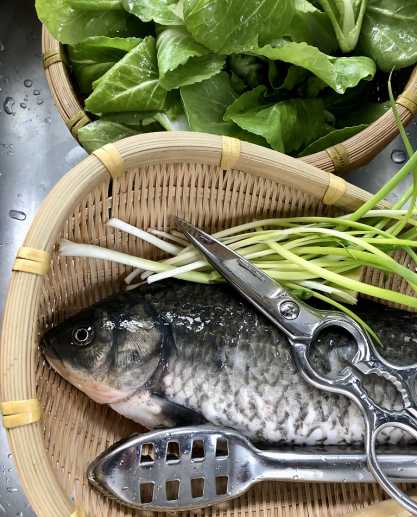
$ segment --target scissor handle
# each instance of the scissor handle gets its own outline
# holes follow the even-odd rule
[[[368,334],[351,318],[345,314],[332,311],[320,311],[320,317],[316,321],[312,335],[305,339],[289,339],[294,360],[298,368],[306,380],[318,388],[343,394],[352,398],[361,398],[362,405],[379,408],[362,386],[362,376],[374,374],[383,378],[392,383],[402,397],[403,401],[403,407],[407,408],[417,419],[417,395],[416,391],[417,371],[417,363],[412,365],[400,366],[391,363],[380,355]],[[350,365],[346,367],[334,378],[330,379],[316,372],[309,360],[311,349],[317,337],[324,329],[331,327],[344,329],[352,336],[357,348],[356,353],[350,361]]]
[[[396,485],[384,472],[378,460],[376,450],[376,443],[379,433],[386,427],[402,429],[410,433],[413,437],[417,439],[417,428],[413,425],[408,424],[406,416],[402,415],[401,420],[395,420],[391,419],[382,424],[377,427],[367,419],[367,429],[365,445],[368,466],[369,470],[384,490],[388,494],[403,507],[413,515],[417,515],[417,503]]]
[[[292,357],[306,381],[318,388],[347,396],[353,400],[362,412],[366,423],[365,447],[369,469],[383,489],[401,505],[414,515],[417,515],[417,503],[410,498],[393,483],[383,471],[379,464],[376,452],[376,441],[380,432],[387,427],[399,428],[408,432],[417,439],[417,414],[416,405],[415,382],[417,375],[417,365],[402,367],[391,364],[379,355],[369,336],[362,330],[356,322],[347,316],[329,311],[327,314],[322,314],[322,321],[316,326],[313,340],[299,341],[295,340],[291,342]],[[350,366],[344,368],[335,378],[329,379],[316,372],[309,360],[309,352],[315,337],[325,328],[330,326],[341,327],[351,333],[357,344],[357,351],[351,362]],[[376,403],[363,386],[362,377],[369,374],[376,374],[391,382],[401,394],[403,401],[403,410],[385,410]]]

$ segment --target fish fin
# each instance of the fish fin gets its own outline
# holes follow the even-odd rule
[[[201,413],[170,400],[156,393],[152,393],[152,399],[158,402],[163,409],[163,413],[172,421],[174,426],[178,426],[199,425],[207,422],[207,420],[203,417]]]
[[[140,390],[126,400],[109,405],[114,410],[125,417],[139,423],[149,429],[153,429],[163,427],[173,427],[179,425],[197,425],[207,421],[196,411],[187,408],[169,400],[160,395],[151,392],[147,390]]]

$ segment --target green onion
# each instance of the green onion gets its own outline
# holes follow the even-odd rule
[[[397,262],[391,255],[393,251],[404,250],[417,264],[417,153],[413,151],[393,101],[391,87],[389,83],[390,97],[394,112],[409,158],[406,164],[375,194],[352,213],[338,217],[314,216],[302,216],[266,219],[248,222],[213,234],[218,239],[241,254],[296,295],[305,298],[314,297],[343,311],[357,321],[371,335],[378,340],[374,332],[344,304],[355,305],[358,293],[381,300],[403,305],[413,310],[417,309],[417,298],[382,287],[369,284],[362,280],[364,268],[369,267],[384,274],[395,274],[410,288],[417,292],[417,271]],[[222,278],[201,255],[179,232],[154,229],[145,231],[114,218],[107,224],[117,230],[126,232],[155,246],[171,256],[159,261],[149,260],[93,245],[72,243],[68,241],[62,241],[60,255],[91,257],[97,259],[110,260],[135,268],[124,278],[129,290],[145,282],[152,283],[172,277],[204,284],[222,282]],[[414,182],[391,208],[380,209],[376,206],[411,174]],[[408,208],[403,207],[409,202]]]

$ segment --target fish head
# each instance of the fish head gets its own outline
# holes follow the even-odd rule
[[[95,401],[101,403],[112,404],[123,400],[145,385],[157,370],[163,356],[164,329],[145,302],[139,302],[129,306],[114,301],[100,303],[79,313],[46,332],[41,341],[41,349],[50,365],[64,378]]]

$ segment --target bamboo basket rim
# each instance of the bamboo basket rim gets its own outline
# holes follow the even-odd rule
[[[219,166],[232,174],[234,170],[274,181],[284,186],[290,186],[304,193],[309,194],[327,204],[350,210],[354,209],[370,197],[369,193],[332,174],[318,169],[309,164],[259,146],[214,135],[184,132],[175,134],[164,132],[134,136],[106,146],[83,160],[63,177],[50,192],[39,209],[20,249],[11,279],[5,307],[0,344],[0,371],[3,381],[0,387],[1,402],[36,399],[35,356],[37,344],[37,325],[42,278],[39,274],[30,274],[28,269],[16,268],[18,261],[29,257],[22,250],[32,249],[32,259],[41,260],[45,252],[50,254],[53,245],[64,223],[76,207],[91,191],[108,178],[109,171],[113,177],[133,168],[155,164],[196,163]],[[51,517],[75,515],[72,505],[54,473],[43,440],[41,421],[7,430],[7,434],[24,490],[36,514],[45,517]],[[33,249],[38,251],[33,258]]]
[[[373,158],[389,143],[399,134],[392,108],[382,116],[363,130],[345,141],[320,152],[300,158],[302,160],[326,171],[336,173],[340,175],[366,164]],[[77,140],[77,133],[79,129],[90,122],[90,118],[85,112],[72,84],[71,77],[66,64],[65,51],[63,47],[48,31],[43,24],[42,33],[42,44],[43,62],[49,87],[58,110],[71,133]],[[417,114],[417,64],[413,70],[404,92],[397,98],[397,108],[402,121],[406,126]]]

